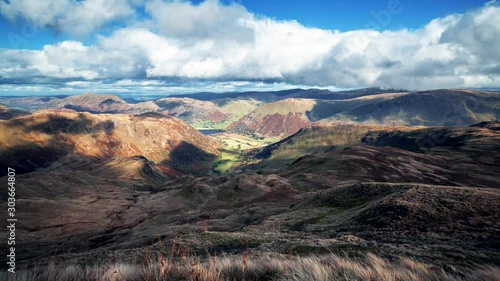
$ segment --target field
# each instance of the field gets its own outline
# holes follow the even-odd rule
[[[225,144],[225,148],[221,152],[220,156],[214,162],[214,166],[213,171],[216,173],[224,173],[228,171],[234,165],[241,162],[243,157],[243,152],[250,149],[256,148],[263,147],[272,143],[279,140],[278,138],[266,138],[258,139],[247,136],[231,133],[221,133],[217,134],[211,135],[211,137],[220,140]]]
[[[198,130],[207,130],[211,129],[220,130],[226,129],[230,124],[237,120],[238,119],[232,118],[234,119],[225,120],[221,122],[207,121],[200,121],[190,122],[191,126]]]

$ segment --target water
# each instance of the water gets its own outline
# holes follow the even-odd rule
[[[202,134],[206,135],[210,135],[224,132],[224,130],[216,129],[201,129],[199,130]]]

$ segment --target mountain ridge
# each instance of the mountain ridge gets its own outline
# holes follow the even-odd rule
[[[115,114],[98,114],[84,113],[64,109],[60,110],[42,110],[27,116],[19,117],[0,122],[2,166],[8,166],[29,172],[38,167],[45,167],[71,152],[82,156],[103,158],[116,157],[132,157],[140,155],[158,164],[165,164],[172,168],[195,172],[196,168],[196,161],[208,161],[217,155],[220,144],[216,140],[206,137],[190,126],[177,118],[165,115],[161,118],[142,116],[135,116]]]

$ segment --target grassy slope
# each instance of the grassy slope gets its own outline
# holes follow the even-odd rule
[[[303,126],[309,123],[309,119],[306,114],[308,112],[312,110],[316,103],[316,101],[312,99],[298,99],[290,98],[271,103],[265,104],[260,106],[256,109],[233,123],[228,128],[229,131],[245,134],[272,137],[287,136],[294,133]]]
[[[462,90],[435,90],[437,91],[415,92],[395,97],[367,103],[366,98],[360,98],[355,100],[364,102],[352,108],[347,108],[328,118],[332,120],[347,121],[369,124],[403,125],[448,126],[465,126],[470,125],[484,121],[493,121],[500,118],[500,93]]]
[[[177,117],[187,122],[196,129],[225,129],[228,125],[232,123],[242,116],[255,109],[261,103],[253,99],[243,100],[226,100],[204,101],[195,100],[190,98],[164,98],[156,101],[159,106],[166,110],[172,115]]]
[[[262,197],[256,197],[252,203],[232,200],[237,197],[233,194],[215,197],[223,201],[219,208],[227,208],[229,204],[248,203],[248,207],[242,207],[246,212],[233,210],[222,218],[234,217],[246,223],[245,233],[255,240],[265,240],[262,247],[269,249],[270,243],[282,252],[288,251],[285,247],[291,247],[293,255],[289,258],[266,260],[247,258],[243,255],[230,260],[217,259],[218,272],[209,263],[185,261],[174,266],[174,260],[149,263],[148,268],[119,264],[104,264],[117,267],[109,271],[105,265],[96,265],[89,274],[107,274],[113,277],[126,275],[149,274],[156,276],[161,273],[178,279],[198,274],[207,276],[213,272],[240,280],[246,267],[246,277],[257,275],[263,280],[270,274],[268,264],[278,264],[279,272],[273,271],[276,277],[286,281],[301,277],[316,279],[346,278],[346,276],[363,280],[370,278],[384,280],[398,276],[403,280],[453,280],[459,278],[456,272],[444,272],[441,267],[429,266],[407,260],[398,263],[379,260],[375,257],[355,261],[346,259],[342,262],[333,257],[302,259],[296,256],[344,249],[345,245],[337,242],[343,239],[351,241],[348,249],[353,252],[383,249],[394,256],[402,256],[400,250],[415,254],[415,247],[430,259],[441,254],[446,255],[437,258],[470,262],[472,255],[484,263],[492,261],[498,263],[498,252],[495,248],[495,233],[499,224],[490,219],[497,214],[498,192],[494,190],[435,186],[413,186],[403,185],[395,187],[384,184],[371,184],[365,189],[356,186],[340,187],[315,194],[311,192],[305,200],[279,215],[268,217],[265,221],[247,219],[263,206],[252,205],[262,201]],[[367,136],[380,146],[393,145],[394,138],[413,130],[405,127],[389,129],[378,127],[346,126],[336,126],[334,130],[323,130],[319,127],[288,141],[271,155],[277,160],[293,160],[305,154],[320,155],[331,152],[332,147],[338,151],[360,143],[360,139]],[[215,169],[222,172],[240,161],[239,151],[254,146],[260,145],[259,141],[237,136],[228,136],[225,141],[222,136],[215,136],[226,143],[226,151]],[[179,194],[185,196],[186,202],[203,202],[213,192],[223,192],[228,186],[213,187],[212,183],[208,186],[201,183],[221,180],[204,178],[192,187],[187,185]],[[176,209],[164,211],[164,216],[160,217],[158,209],[170,205],[178,204],[176,200],[165,202],[168,197],[156,199],[151,195],[147,204],[157,217],[139,226],[151,227],[161,225],[162,234]],[[464,279],[477,280],[497,280],[500,276],[497,268],[479,269],[465,271]],[[310,162],[306,159],[291,166],[304,173],[304,166],[321,173],[341,168]],[[72,269],[62,270],[56,267],[49,279],[57,280],[59,274],[70,274],[75,271],[81,276],[77,265]],[[186,225],[197,225],[197,218],[189,212]],[[300,184],[312,190],[321,186],[307,181]],[[398,161],[395,165],[413,168],[414,162]],[[429,135],[430,129],[417,131],[413,137]],[[284,193],[269,201],[266,207],[283,199]],[[221,223],[221,217],[210,222],[210,227],[218,227]],[[272,192],[276,189],[273,179],[265,183]],[[240,194],[242,185],[238,180],[234,194]],[[47,279],[45,269],[40,269],[40,279]],[[327,184],[328,178],[315,176],[317,180]],[[350,234],[358,230],[357,236],[342,236],[337,233]],[[248,188],[249,192],[264,185],[260,184]],[[212,236],[222,236],[221,232],[208,232]],[[371,247],[373,241],[387,243]],[[463,235],[464,240],[454,240],[456,235]],[[198,205],[194,205],[184,210],[193,211]],[[149,234],[157,235],[161,229],[156,229]],[[165,270],[164,264],[172,264],[169,270]],[[481,147],[485,142],[477,142],[474,146]],[[430,230],[421,230],[435,223]],[[232,243],[237,245],[239,240],[233,238]],[[206,210],[211,212],[218,209],[214,207]],[[353,169],[347,172],[351,173],[360,171]],[[440,162],[450,161],[441,157]],[[123,211],[123,217],[127,217],[127,211]],[[458,135],[463,134],[457,131],[451,132]],[[120,216],[114,223],[122,221]],[[215,243],[213,239],[204,242]],[[462,242],[472,241],[470,245]],[[339,271],[344,275],[336,276]],[[248,263],[244,268],[244,259]],[[495,258],[489,258],[492,253]]]
[[[492,144],[499,137],[495,129],[488,130],[472,127],[444,128],[438,127],[381,126],[373,125],[339,124],[335,123],[331,124],[319,122],[304,128],[296,134],[290,137],[263,149],[257,156],[269,160],[278,160],[287,163],[305,155],[319,155],[323,153],[341,150],[358,145],[389,146],[415,152],[426,152],[428,145],[447,146],[463,145],[469,143],[474,147],[482,142]],[[490,124],[498,124],[494,122]]]
[[[247,168],[268,173],[277,173],[283,176],[303,177],[313,173],[317,179],[325,177],[327,181],[336,182],[350,180],[364,180],[368,178],[375,181],[404,182],[418,182],[434,184],[494,187],[498,185],[499,170],[496,163],[500,162],[500,135],[498,131],[498,123],[488,123],[487,128],[475,127],[441,128],[390,127],[351,125],[316,125],[305,128],[295,135],[262,149],[247,154],[246,158]]]
[[[33,239],[30,245],[39,245],[39,238],[59,239],[42,244],[24,255],[47,252],[47,245],[59,245],[64,240],[65,246],[80,249],[97,247],[101,253],[110,249],[140,247],[148,243],[157,250],[156,240],[164,242],[178,233],[184,242],[182,249],[190,248],[199,257],[207,252],[207,248],[226,253],[243,253],[247,246],[256,256],[265,252],[286,253],[292,250],[292,257],[319,256],[329,252],[344,253],[359,257],[371,251],[395,261],[400,257],[418,257],[420,261],[432,262],[440,273],[443,263],[473,267],[464,273],[474,272],[488,263],[500,265],[500,258],[495,242],[498,225],[498,188],[452,187],[441,185],[425,185],[430,179],[420,176],[410,183],[401,183],[400,178],[388,178],[395,183],[377,183],[368,171],[381,166],[368,155],[371,150],[351,148],[333,156],[352,157],[344,164],[354,163],[363,157],[371,160],[346,172],[351,179],[355,176],[362,177],[358,183],[338,184],[339,180],[331,175],[342,168],[315,163],[311,166],[307,158],[284,169],[293,171],[294,175],[235,173],[199,178],[187,176],[146,189],[131,182],[126,185],[110,181],[100,182],[97,177],[87,177],[97,182],[91,184],[78,182],[82,177],[67,178],[69,172],[58,169],[30,174],[19,178],[25,185],[22,192],[70,190],[74,193],[57,194],[40,202],[35,196],[25,203],[21,214],[28,219],[36,215],[36,223],[27,219],[23,234]],[[303,134],[303,141],[315,140],[307,145],[320,144],[313,152],[324,158],[335,158],[322,149],[322,141],[338,144],[351,144],[361,136],[366,136],[366,126],[320,126]],[[472,133],[489,132],[475,144],[467,137],[468,148],[494,154],[489,142],[497,142],[495,129],[499,128],[491,125],[490,129],[472,128],[449,129],[452,135],[457,136]],[[411,172],[418,168],[413,161],[420,155],[397,153],[396,161],[388,166]],[[233,149],[239,145],[257,145],[249,139],[235,140],[229,135],[227,149]],[[387,139],[386,135],[378,134],[377,127],[369,127],[374,142]],[[458,160],[433,156],[432,152],[422,158],[433,158],[441,162],[463,162],[463,157]],[[62,210],[57,214],[39,212],[55,206]],[[301,143],[291,138],[284,142],[290,148]],[[391,148],[381,147],[383,156],[392,156]],[[417,130],[419,135],[432,135],[433,130]],[[495,171],[498,162],[493,161],[485,168]],[[404,128],[393,131],[381,128],[397,137]],[[83,195],[78,189],[82,184],[88,186]],[[124,250],[123,254],[131,259],[134,252]],[[476,165],[487,158],[465,164]],[[442,177],[447,171],[439,170],[438,176]],[[87,216],[89,209],[94,211],[92,218]],[[166,258],[171,252],[161,252]],[[481,179],[483,174],[472,172]],[[129,167],[128,162],[118,168]],[[467,171],[474,171],[473,167],[467,167]],[[332,260],[332,270],[337,268]],[[434,166],[426,165],[426,171]],[[411,157],[401,159],[399,155]],[[61,182],[51,182],[59,178]],[[111,256],[116,252],[107,252]],[[136,267],[130,274],[135,274]]]
[[[294,123],[298,123],[297,119],[287,121],[276,117],[291,114],[298,114],[306,123],[321,120],[377,125],[442,126],[466,126],[485,121],[493,121],[500,118],[500,93],[463,90],[434,90],[432,91],[393,93],[378,94],[353,98],[324,100],[320,99],[309,99],[291,98],[265,104],[250,113],[229,126],[230,130],[237,132],[256,133],[263,135],[278,134],[288,136],[286,129],[292,127]]]
[[[273,256],[250,256],[248,252],[240,256],[217,257],[208,255],[208,260],[202,261],[192,258],[181,249],[181,253],[174,256],[165,256],[161,254],[151,253],[145,254],[138,263],[127,263],[108,260],[100,264],[85,268],[77,264],[69,264],[58,266],[53,263],[48,266],[19,271],[15,278],[9,279],[18,281],[45,280],[59,281],[68,280],[77,280],[84,276],[89,280],[101,280],[105,281],[118,280],[201,280],[207,281],[228,280],[281,280],[285,281],[312,280],[324,281],[331,280],[345,281],[360,280],[443,281],[459,280],[464,281],[497,281],[500,277],[500,269],[492,266],[469,271],[458,276],[454,268],[446,270],[424,263],[403,257],[395,261],[392,261],[370,254],[360,259],[351,259],[331,254],[323,256],[302,258],[294,256],[277,255]],[[0,277],[7,277],[7,273],[0,273]]]
[[[254,115],[258,116],[262,116],[276,114],[280,114],[285,115],[289,113],[304,113],[311,110],[316,103],[316,100],[310,99],[287,99],[276,102],[265,104],[257,108],[253,113]]]
[[[172,117],[144,117],[115,114],[100,114],[80,113],[64,110],[54,110],[50,111],[39,111],[31,115],[11,119],[0,123],[0,144],[1,166],[10,165],[20,170],[29,171],[46,166],[67,154],[73,153],[88,157],[106,158],[113,157],[130,157],[141,155],[157,163],[168,161],[169,165],[193,166],[188,169],[194,168],[195,162],[200,159],[204,162],[218,154],[220,143],[213,139],[203,135],[182,121]]]
[[[13,118],[19,116],[27,115],[30,113],[28,112],[9,108],[0,104],[0,120],[5,120]]]
[[[361,139],[369,132],[381,132],[389,130],[394,131],[409,131],[414,129],[407,127],[391,128],[379,126],[367,126],[348,124],[340,125],[314,125],[304,128],[296,134],[278,143],[271,145],[263,150],[264,154],[272,153],[272,156],[267,160],[277,160],[276,162],[281,164],[288,163],[304,155],[313,154],[320,154],[329,151],[334,147],[337,149],[342,149],[345,147],[361,144]]]
[[[220,122],[206,121],[208,120],[192,122],[191,125],[195,128],[200,130],[203,129],[216,129],[223,130],[243,116],[252,111],[256,109],[259,103],[254,100],[233,100],[235,101],[230,101],[221,106],[221,110],[230,117]]]
[[[218,158],[214,161],[213,166],[213,171],[217,173],[223,173],[227,172],[230,168],[236,165],[240,164],[243,159],[244,151],[255,148],[259,148],[277,141],[276,137],[274,138],[256,139],[251,137],[232,133],[221,133],[210,136],[222,141],[225,144],[224,148]]]

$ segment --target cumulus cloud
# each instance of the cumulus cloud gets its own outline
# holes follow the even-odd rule
[[[500,39],[500,19],[499,6],[491,4],[482,9],[468,13],[462,16],[457,20],[451,23],[446,30],[444,30],[440,39],[440,43],[447,44],[445,43],[453,44],[464,49],[482,66],[497,66],[500,61],[500,49],[498,46]]]
[[[43,83],[58,81],[63,84],[81,81],[85,83],[123,81],[211,81],[219,83],[241,81],[257,82],[262,81],[311,86],[347,88],[377,86],[413,89],[455,87],[498,87],[500,83],[500,8],[496,1],[464,14],[435,19],[420,29],[391,31],[360,30],[343,32],[306,27],[295,21],[278,21],[250,13],[243,6],[236,4],[224,5],[214,0],[208,0],[197,5],[182,1],[151,0],[144,7],[150,18],[132,26],[121,28],[106,36],[100,36],[93,45],[86,46],[76,41],[66,41],[46,46],[41,50],[0,50],[0,83]],[[10,11],[9,15],[26,17],[45,25],[66,18],[58,16],[37,18],[25,11],[23,15]],[[97,16],[107,20],[129,13],[130,4],[124,1],[114,0],[123,4],[123,10],[107,17]],[[87,0],[100,7],[104,7],[104,2]],[[64,13],[62,8],[53,10],[56,15]],[[21,4],[30,0],[21,0]]]
[[[244,22],[253,20],[253,15],[249,13],[243,6],[235,4],[227,6],[223,6],[216,0],[208,0],[197,5],[194,5],[189,2],[154,0],[147,3],[145,7],[146,11],[150,14],[155,23],[156,27],[162,35],[169,37],[178,37],[184,40],[191,39],[214,38],[226,40],[245,41],[251,40],[253,36],[253,30],[245,26]]]
[[[36,26],[49,28],[57,32],[79,35],[85,35],[111,21],[123,18],[132,14],[133,10],[131,3],[127,0],[86,0],[82,1],[72,0],[51,0],[47,1],[31,0],[18,0],[14,1],[0,1],[0,13],[9,20],[14,21],[19,18],[27,20]]]

